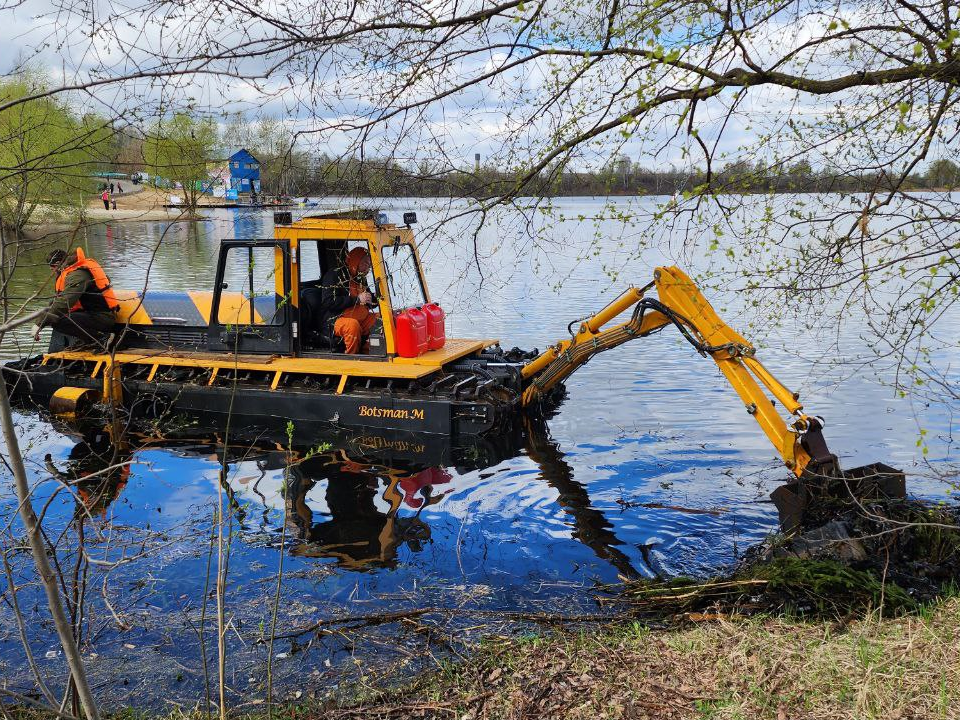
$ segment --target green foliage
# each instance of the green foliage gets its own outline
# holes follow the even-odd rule
[[[785,558],[757,567],[751,574],[754,578],[767,580],[769,590],[782,592],[796,604],[810,603],[820,611],[835,611],[841,609],[884,606],[892,610],[903,611],[916,609],[917,603],[904,589],[892,582],[884,583],[870,571],[857,570],[832,560],[817,560]]]
[[[150,127],[144,147],[144,154],[150,173],[177,182],[182,186],[187,207],[191,212],[196,208],[201,194],[200,184],[209,180],[209,165],[215,161],[219,142],[219,135],[216,123],[211,118],[199,118],[183,111],[168,117],[162,118]]]
[[[916,523],[911,532],[911,555],[916,560],[936,565],[946,564],[960,557],[960,531],[957,527],[955,517],[945,509],[936,507],[916,508],[908,507],[902,517],[902,521]]]
[[[960,166],[948,159],[940,159],[931,163],[924,178],[928,186],[933,187],[952,188],[960,186]]]
[[[20,230],[41,209],[81,209],[86,203],[87,197],[96,190],[96,182],[90,176],[111,149],[111,130],[107,122],[94,115],[79,116],[63,99],[45,97],[25,101],[0,112],[0,218],[4,226]],[[0,102],[5,103],[42,93],[46,88],[45,80],[35,73],[25,73],[0,82]]]
[[[730,578],[720,578],[698,583],[688,578],[676,578],[666,582],[643,580],[630,582],[625,588],[623,596],[636,610],[648,613],[674,614],[709,608],[733,608],[742,603],[752,606],[765,606],[771,609],[797,608],[806,613],[835,614],[884,606],[888,611],[903,612],[918,610],[918,603],[906,590],[888,579],[885,583],[871,570],[854,569],[835,560],[819,559],[780,558],[746,567]]]

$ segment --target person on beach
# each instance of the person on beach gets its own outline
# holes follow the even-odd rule
[[[104,210],[110,210],[110,194],[108,190],[104,189],[101,195],[101,199],[104,205]]]
[[[110,194],[112,195],[114,192],[114,184],[112,181],[109,185]]]
[[[46,262],[57,277],[55,283],[56,295],[49,307],[36,321],[32,329],[33,338],[39,342],[39,332],[47,325],[69,336],[79,339],[81,343],[99,343],[111,330],[115,321],[115,313],[119,308],[119,303],[112,289],[110,280],[101,267],[94,259],[86,257],[82,249],[78,248],[68,253],[62,249],[52,250]]]

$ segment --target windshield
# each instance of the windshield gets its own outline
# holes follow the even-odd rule
[[[394,309],[398,310],[410,307],[423,305],[426,301],[416,258],[410,245],[401,244],[383,247],[383,259],[386,271],[392,305]]]

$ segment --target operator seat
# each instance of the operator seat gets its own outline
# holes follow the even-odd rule
[[[345,353],[345,347],[342,339],[332,331],[332,323],[324,323],[322,319],[322,290],[318,287],[306,287],[300,291],[300,325],[304,345],[312,349],[325,349],[337,353]]]

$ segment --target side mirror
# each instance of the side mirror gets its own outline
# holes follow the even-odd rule
[[[417,223],[417,216],[415,212],[405,212],[403,215],[403,223],[408,227],[413,224]]]

